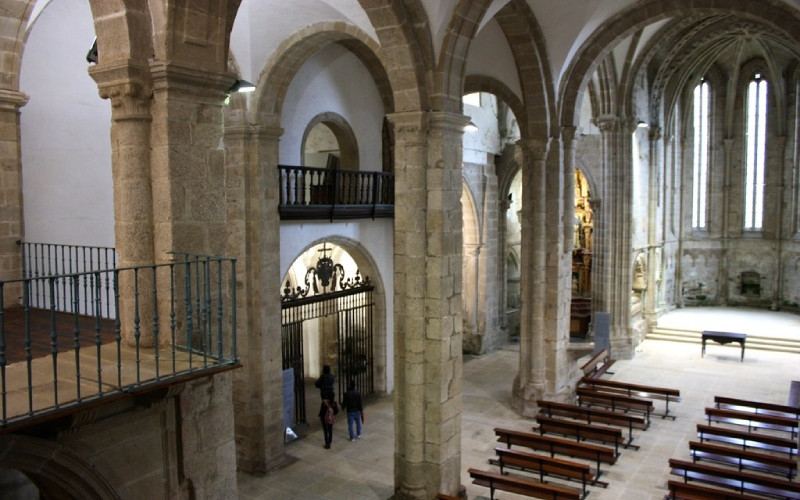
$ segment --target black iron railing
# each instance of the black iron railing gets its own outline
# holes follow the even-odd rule
[[[81,275],[82,282],[77,285],[78,297],[78,306],[81,314],[94,316],[98,311],[94,311],[99,299],[100,313],[103,318],[112,318],[114,314],[113,305],[113,292],[108,274],[104,283],[99,284],[91,282],[94,277],[91,271],[116,268],[117,262],[117,255],[114,247],[68,245],[49,243],[41,243],[18,241],[21,251],[22,276],[26,281],[29,305],[33,308],[49,309],[54,303],[58,311],[67,312],[75,307],[72,301],[76,288],[65,278],[56,281],[52,297],[45,285],[45,281],[38,278],[59,276],[63,277]]]
[[[311,167],[279,165],[281,190],[279,211],[282,219],[299,219],[328,218],[333,219],[394,217],[394,175],[390,173],[319,168]]]
[[[20,306],[0,310],[0,423],[4,428],[24,420],[69,409],[115,395],[135,392],[238,365],[236,329],[235,259],[179,254],[180,261],[154,265],[103,269],[46,276],[26,277],[20,280],[0,281],[0,301],[4,301],[6,290],[21,291]],[[104,306],[106,286],[110,289],[111,305]],[[90,299],[94,306],[86,307],[81,303]]]

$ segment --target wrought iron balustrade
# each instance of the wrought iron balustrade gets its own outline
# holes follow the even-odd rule
[[[127,394],[143,393],[178,382],[239,366],[236,342],[236,322],[235,259],[180,254],[181,261],[136,267],[100,269],[48,276],[38,276],[0,282],[0,302],[7,298],[5,293],[21,293],[20,305],[0,310],[0,432],[23,425],[35,417],[47,418],[61,412],[77,409],[84,404]],[[110,289],[111,303],[107,309],[103,304],[106,285]],[[95,304],[87,308],[81,303],[88,297]]]
[[[107,279],[99,288],[91,281],[93,277],[90,271],[115,268],[117,264],[117,255],[114,247],[67,245],[61,244],[18,241],[21,251],[22,276],[26,281],[29,305],[33,308],[50,308],[49,300],[52,298],[57,310],[63,312],[71,311],[74,307],[71,294],[75,290],[66,277],[80,274],[83,281],[78,285],[78,307],[82,314],[95,316],[99,297],[100,311],[103,318],[112,318],[115,312],[113,308],[113,291]],[[37,278],[61,276],[56,282],[53,297],[48,297],[48,291],[44,286],[44,281]]]
[[[311,167],[279,165],[280,179],[280,201],[279,210],[282,219],[310,219],[321,218],[340,219],[394,217],[394,175],[390,173],[334,169]]]

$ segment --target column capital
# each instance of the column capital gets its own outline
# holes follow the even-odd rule
[[[561,129],[561,136],[562,142],[566,143],[570,143],[574,141],[577,128],[574,126],[563,126]]]
[[[16,111],[27,103],[29,99],[29,96],[21,92],[8,89],[0,89],[0,110],[12,110]]]
[[[159,60],[150,62],[150,71],[154,92],[173,91],[211,99],[221,101],[225,98],[231,86],[237,78],[233,73],[202,70],[197,68]]]
[[[129,60],[121,63],[97,65],[89,68],[89,74],[97,84],[100,97],[111,101],[113,120],[133,119],[150,120],[150,105],[152,101],[152,91],[148,69],[144,66],[132,64]]]
[[[549,151],[551,140],[550,138],[544,139],[528,139],[524,138],[517,141],[516,143],[522,150],[524,157],[527,156],[530,160],[537,161],[545,161]]]
[[[661,127],[657,126],[651,126],[649,130],[650,131],[649,136],[650,140],[654,142],[657,141],[661,140],[663,136],[663,131]]]
[[[615,115],[601,115],[594,119],[595,125],[599,128],[601,132],[613,132],[617,130],[620,124],[620,119]]]
[[[273,140],[277,140],[284,134],[284,129],[278,126],[270,125],[241,123],[243,124],[227,125],[225,128],[224,134],[227,139],[238,140],[251,137],[256,137],[260,139]]]
[[[462,114],[445,111],[436,111],[434,112],[430,112],[430,124],[432,129],[439,130],[456,134],[463,135],[464,127],[470,123],[470,117],[466,116]]]

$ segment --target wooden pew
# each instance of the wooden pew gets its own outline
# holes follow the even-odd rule
[[[743,493],[754,493],[762,495],[771,495],[791,499],[800,499],[800,484],[771,476],[740,471],[730,468],[718,467],[671,458],[669,464],[672,474],[683,477],[685,482],[694,480],[734,489]]]
[[[531,479],[517,477],[513,477],[489,471],[485,471],[469,467],[468,472],[473,481],[472,483],[490,488],[490,499],[494,500],[494,494],[495,490],[501,490],[531,497],[558,500],[581,500],[581,494],[579,490],[565,487],[542,483]]]
[[[654,409],[654,404],[652,400],[635,397],[631,397],[620,394],[601,392],[588,387],[577,387],[576,394],[578,398],[578,404],[581,406],[585,405],[590,406],[598,405],[615,411],[620,410],[626,412],[632,411],[644,414],[648,426],[650,422],[650,415]]]
[[[776,436],[749,432],[726,428],[719,426],[710,426],[701,424],[697,424],[697,433],[701,443],[707,440],[724,442],[741,446],[742,449],[755,448],[775,452],[786,453],[790,459],[797,454],[798,445],[797,441]]]
[[[551,433],[562,435],[575,438],[578,442],[586,440],[597,441],[603,443],[614,443],[615,454],[619,454],[619,445],[627,446],[634,446],[626,443],[620,428],[586,424],[578,421],[562,419],[545,416],[540,413],[536,415],[535,420],[539,425],[538,429],[540,434]]]
[[[595,478],[602,476],[601,463],[615,464],[617,456],[613,448],[587,443],[580,443],[575,441],[521,431],[496,427],[494,431],[498,438],[497,442],[504,443],[508,449],[513,445],[526,447],[534,450],[545,451],[552,457],[558,454],[595,461],[596,465]]]
[[[502,475],[505,468],[512,468],[539,473],[539,481],[544,483],[546,475],[562,477],[567,479],[581,481],[583,496],[587,496],[587,483],[595,484],[595,478],[587,464],[526,452],[508,448],[496,447],[495,450],[498,458],[489,462],[499,466]],[[604,487],[608,485],[603,483]]]
[[[796,407],[770,403],[752,401],[722,396],[715,396],[714,400],[716,408],[743,411],[748,411],[759,414],[767,414],[800,420],[800,406]]]
[[[737,466],[740,471],[746,468],[760,471],[781,474],[790,479],[797,474],[798,465],[796,460],[778,455],[760,453],[739,448],[705,442],[690,441],[689,445],[691,454],[695,462],[701,459],[719,462]]]
[[[607,349],[604,349],[593,355],[591,359],[582,365],[581,369],[584,377],[593,378],[598,378],[605,374],[614,363],[616,361],[611,359]]]
[[[668,487],[669,493],[665,500],[762,500],[763,498],[731,491],[727,491],[716,488],[713,488],[697,484],[672,480],[668,480]]]
[[[721,409],[713,407],[707,407],[705,410],[706,417],[709,425],[713,422],[747,426],[749,432],[761,428],[791,433],[790,434],[792,438],[797,436],[800,421],[796,419],[762,413],[758,413],[728,409]]]
[[[584,377],[579,382],[598,391],[605,392],[623,394],[629,396],[651,399],[658,399],[666,402],[666,408],[662,418],[670,417],[674,419],[675,417],[670,415],[669,402],[681,402],[680,389],[643,385],[617,381]]]
[[[633,428],[646,430],[649,426],[644,416],[634,415],[607,410],[580,406],[566,403],[562,403],[543,400],[537,400],[537,404],[541,412],[549,416],[561,416],[584,421],[589,424],[596,423],[603,423],[623,427],[627,427],[629,431],[629,442],[633,441]]]

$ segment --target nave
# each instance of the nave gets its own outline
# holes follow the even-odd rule
[[[633,360],[617,360],[607,378],[656,386],[680,388],[682,401],[669,407],[676,420],[654,417],[648,431],[635,431],[638,450],[624,449],[614,465],[604,466],[602,480],[608,483],[608,488],[590,487],[588,498],[592,500],[662,500],[667,492],[667,481],[678,478],[670,473],[668,462],[670,458],[690,459],[688,442],[696,439],[696,426],[704,420],[704,408],[713,405],[715,395],[783,404],[787,403],[791,381],[800,379],[800,358],[795,354],[749,349],[743,361],[739,361],[739,348],[715,345],[702,358],[699,345],[648,339],[638,346]],[[363,439],[348,442],[346,421],[342,415],[335,424],[332,450],[324,450],[318,421],[310,418],[309,436],[287,445],[287,453],[295,459],[291,464],[260,478],[239,474],[240,498],[245,500],[270,498],[325,499],[387,499],[393,495],[393,409],[391,397],[385,397],[368,404]],[[488,459],[494,456],[495,441],[494,426],[529,430],[535,423],[534,419],[521,417],[510,407],[510,392],[519,358],[518,345],[509,344],[493,353],[478,357],[464,356],[461,482],[470,500],[490,498],[488,488],[471,484],[468,468],[489,469]],[[735,310],[739,322],[789,334],[794,314]],[[720,309],[691,311],[697,321],[720,322]],[[497,492],[498,499],[525,498],[511,493]],[[663,402],[656,402],[657,414],[663,407]]]

